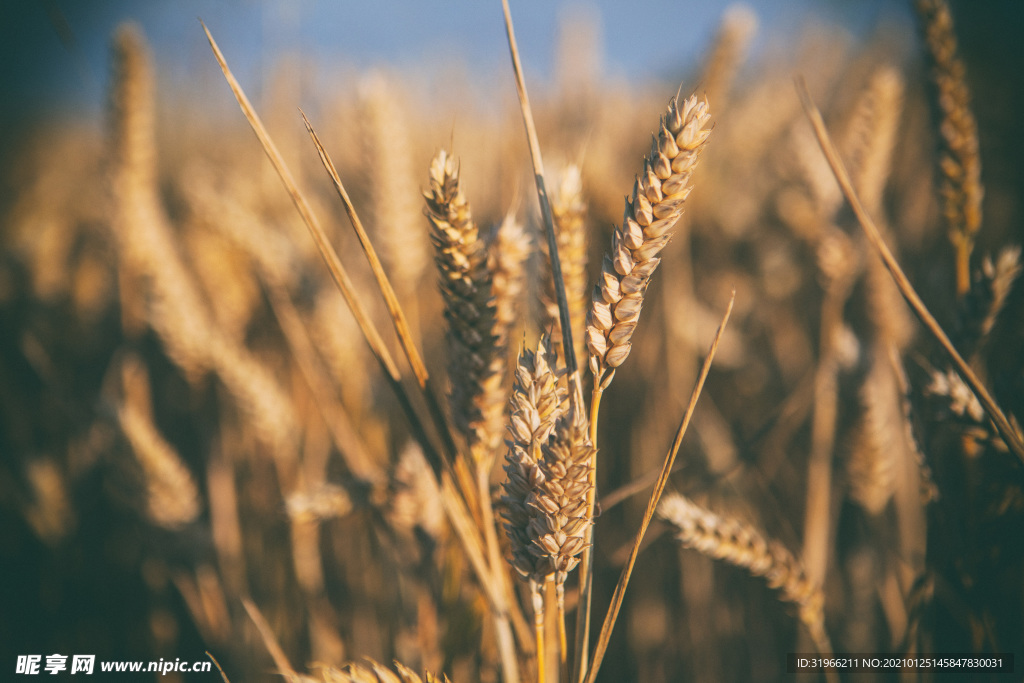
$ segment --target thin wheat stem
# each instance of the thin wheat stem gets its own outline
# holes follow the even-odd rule
[[[534,635],[536,643],[536,653],[537,679],[538,683],[546,683],[545,619],[544,600],[543,596],[545,583],[531,579],[530,588],[534,617]]]
[[[427,369],[417,348],[402,307],[378,256],[332,161],[305,114],[300,110],[306,128],[316,148],[321,161],[328,173],[341,200],[383,296],[400,343],[421,390],[424,394],[435,427],[441,436],[449,459],[453,460],[457,450],[448,423],[444,418],[437,395],[433,388]]]
[[[421,444],[435,474],[439,477],[444,467],[444,461],[427,435],[422,423],[411,402],[409,396],[401,382],[399,371],[378,332],[359,301],[351,281],[340,260],[328,241],[321,225],[309,204],[298,188],[292,175],[257,114],[227,64],[223,54],[206,25],[200,20],[216,59],[242,111],[283,183],[318,248],[334,280],[350,308],[366,340],[409,421],[414,435]]]
[[[570,388],[570,402],[573,410],[578,410],[581,393],[578,374],[578,365],[572,340],[571,317],[562,271],[552,211],[545,184],[543,164],[540,147],[523,75],[509,7],[508,0],[502,0],[505,25],[513,66],[516,87],[529,145],[535,180],[549,250],[552,275],[556,297],[558,304],[564,352],[564,362],[568,373]]]
[[[478,466],[477,473],[478,494],[482,518],[482,525],[487,553],[493,579],[497,583],[496,590],[503,596],[508,594],[508,576],[503,569],[505,565],[502,557],[497,534],[497,526],[493,508],[489,482],[489,470]],[[494,611],[493,616],[497,633],[498,646],[503,668],[504,681],[520,681],[520,676],[511,626],[507,610],[502,612]]]
[[[672,444],[664,460],[661,473],[649,500],[640,528],[637,534],[629,557],[617,584],[597,641],[591,663],[585,679],[587,683],[594,683],[609,644],[611,635],[623,602],[625,594],[643,539],[656,511],[662,494],[668,482],[676,457],[709,373],[721,339],[732,312],[735,301],[735,290],[730,300],[705,359]]]

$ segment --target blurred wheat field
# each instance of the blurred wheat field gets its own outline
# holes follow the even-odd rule
[[[786,37],[785,48],[747,59],[759,22],[749,7],[728,7],[700,62],[665,66],[669,81],[641,74],[615,83],[594,72],[604,40],[593,15],[565,14],[554,84],[530,90],[558,245],[567,314],[561,320],[544,222],[511,78],[489,92],[454,70],[431,89],[387,67],[352,75],[330,91],[304,92],[299,57],[283,56],[254,103],[301,195],[299,211],[240,114],[223,82],[200,96],[163,89],[141,28],[127,23],[112,36],[107,121],[40,125],[5,161],[0,248],[0,565],[0,667],[24,653],[95,653],[99,659],[203,659],[209,650],[231,681],[416,681],[562,681],[579,657],[580,570],[592,562],[591,645],[595,641],[723,312],[733,307],[662,500],[642,546],[597,681],[786,681],[786,653],[1024,653],[1024,463],[1017,417],[1024,413],[1019,199],[1013,145],[986,106],[999,73],[965,61],[957,41],[961,4],[916,0],[917,35],[881,29],[862,40],[822,25]],[[799,75],[818,105],[862,203],[929,309],[1007,417],[1008,434],[907,305],[843,195],[793,85]],[[302,117],[330,157],[401,307],[402,336]],[[351,282],[355,305],[347,303],[304,223],[319,223]],[[829,680],[964,680],[964,671],[846,674]],[[160,676],[160,680],[216,680],[214,674]],[[567,320],[574,340],[571,355],[560,334]],[[558,659],[564,611],[567,663]],[[575,356],[582,374],[565,373],[567,355]],[[981,672],[970,680],[1011,680]]]

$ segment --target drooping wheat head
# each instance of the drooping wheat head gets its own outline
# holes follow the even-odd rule
[[[800,562],[779,542],[766,540],[760,532],[737,520],[721,516],[701,507],[681,494],[670,494],[663,499],[658,508],[658,515],[670,524],[684,547],[694,549],[710,557],[747,570],[754,576],[764,577],[770,587],[780,591],[780,599],[797,607],[799,617],[811,636],[820,654],[827,657],[832,649],[825,631],[823,610],[824,598],[821,589],[810,582]]]

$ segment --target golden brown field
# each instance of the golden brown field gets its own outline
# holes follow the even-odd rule
[[[283,58],[252,103],[266,130],[255,138],[210,52],[207,89],[193,93],[163,87],[141,28],[126,24],[113,35],[105,122],[41,121],[3,163],[0,255],[0,671],[8,677],[18,654],[91,653],[104,660],[205,660],[208,650],[230,681],[391,681],[587,681],[1010,680],[1018,674],[934,670],[787,674],[786,653],[1024,654],[1024,448],[1017,416],[1024,414],[1024,296],[1019,285],[1022,212],[1012,91],[991,51],[968,61],[956,39],[963,3],[915,0],[918,35],[879,30],[860,41],[832,27],[807,28],[752,63],[746,59],[758,22],[749,9],[729,8],[702,61],[667,69],[679,82],[641,76],[613,83],[592,73],[603,40],[581,14],[561,31],[556,82],[530,91],[550,214],[539,203],[527,137],[510,74],[495,75],[502,88],[483,93],[455,69],[431,89],[386,67],[353,75],[328,92],[302,93],[300,60]],[[844,195],[798,94],[804,86],[850,175]],[[920,299],[915,312],[867,235],[873,224]],[[582,640],[576,616],[590,602],[589,636]],[[156,680],[217,680],[217,670]],[[557,243],[561,277],[554,277],[548,236]]]

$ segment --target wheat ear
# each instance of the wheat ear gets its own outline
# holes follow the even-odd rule
[[[591,472],[594,451],[585,420],[579,419],[581,413],[571,410],[565,387],[556,369],[557,360],[550,336],[544,334],[535,353],[523,349],[517,365],[513,393],[510,400],[511,412],[503,497],[505,525],[511,548],[513,567],[531,583],[538,648],[538,671],[543,672],[544,658],[540,648],[544,640],[543,586],[554,579],[558,604],[559,643],[563,663],[566,649],[564,623],[564,583],[569,572],[574,569],[585,546],[592,521],[588,508],[592,483]]]
[[[959,57],[951,12],[945,0],[915,0],[914,4],[932,68],[936,105],[940,118],[938,129],[940,140],[938,171],[941,179],[939,192],[942,209],[956,253],[956,279],[958,296],[966,295],[970,286],[969,260],[976,235],[981,226],[983,192],[977,125],[970,103],[970,95],[965,76],[965,68]]]
[[[482,412],[487,424],[485,431],[488,437],[487,449],[491,453],[497,453],[500,449],[506,423],[506,410],[509,394],[509,348],[511,339],[517,332],[526,284],[526,265],[532,250],[532,243],[528,235],[513,213],[509,212],[492,233],[488,250],[488,263],[492,278],[492,299],[494,307],[494,334],[497,351],[492,359],[488,380],[481,397]]]
[[[716,101],[716,106],[720,106],[729,92],[753,38],[757,32],[758,22],[757,16],[751,8],[741,3],[729,7],[724,13],[711,51],[704,69],[704,82],[708,98]]]
[[[208,312],[177,250],[168,221],[160,204],[158,189],[154,81],[149,51],[142,31],[137,25],[128,23],[118,27],[113,46],[114,76],[110,96],[110,130],[115,212],[113,224],[118,249],[120,282],[126,325],[135,325],[133,310],[139,301],[137,280],[142,279],[146,285],[143,296],[148,298],[148,321],[164,343],[167,353],[190,380],[196,380],[211,367],[206,349],[210,328]]]
[[[980,270],[976,274],[969,293],[963,300],[960,315],[959,347],[965,349],[965,354],[969,357],[976,356],[987,340],[1006,301],[1012,287],[1022,271],[1021,262],[1021,248],[1018,246],[1004,247],[994,260],[988,255],[982,262]]]
[[[641,174],[634,183],[632,196],[626,199],[622,225],[613,231],[610,253],[605,256],[586,320],[585,337],[590,356],[589,364],[594,380],[590,409],[590,442],[597,445],[597,426],[601,398],[604,390],[612,380],[616,369],[628,356],[631,346],[630,340],[639,318],[643,300],[650,278],[660,262],[658,255],[671,238],[671,231],[682,213],[683,205],[691,190],[691,176],[710,133],[706,128],[710,120],[708,103],[694,95],[680,102],[678,96],[671,100]],[[592,589],[591,565],[593,560],[589,547],[584,553],[581,574],[581,606],[577,614],[577,648],[580,652],[575,673],[578,681],[587,668],[590,601]],[[594,512],[596,484],[596,449],[588,504],[590,516]],[[562,320],[569,319],[567,310]]]
[[[461,187],[459,173],[452,158],[442,149],[431,162],[429,190],[425,192],[426,212],[431,228],[430,233],[448,325],[447,342],[449,355],[450,405],[453,423],[466,440],[475,463],[489,458],[488,447],[493,438],[487,432],[488,423],[484,414],[484,389],[493,376],[492,362],[499,352],[495,333],[495,309],[492,299],[492,275],[487,262],[487,250],[474,221],[468,201]]]
[[[590,355],[590,368],[599,387],[606,387],[619,367],[630,353],[630,340],[640,315],[645,292],[651,277],[660,262],[658,255],[670,240],[673,227],[682,213],[683,205],[691,190],[691,176],[710,133],[706,128],[710,118],[708,102],[692,96],[682,101],[673,98],[639,176],[634,183],[632,195],[626,202],[622,225],[614,230],[610,252],[605,256],[586,322],[586,340]]]
[[[753,575],[765,578],[769,587],[780,591],[780,599],[797,606],[799,617],[811,636],[819,653],[827,658],[832,651],[824,626],[824,597],[820,588],[809,580],[800,562],[779,542],[766,540],[759,531],[737,520],[718,515],[699,506],[681,494],[672,494],[665,497],[658,508],[658,515],[670,524],[684,547],[696,550],[710,557],[747,570]]]

